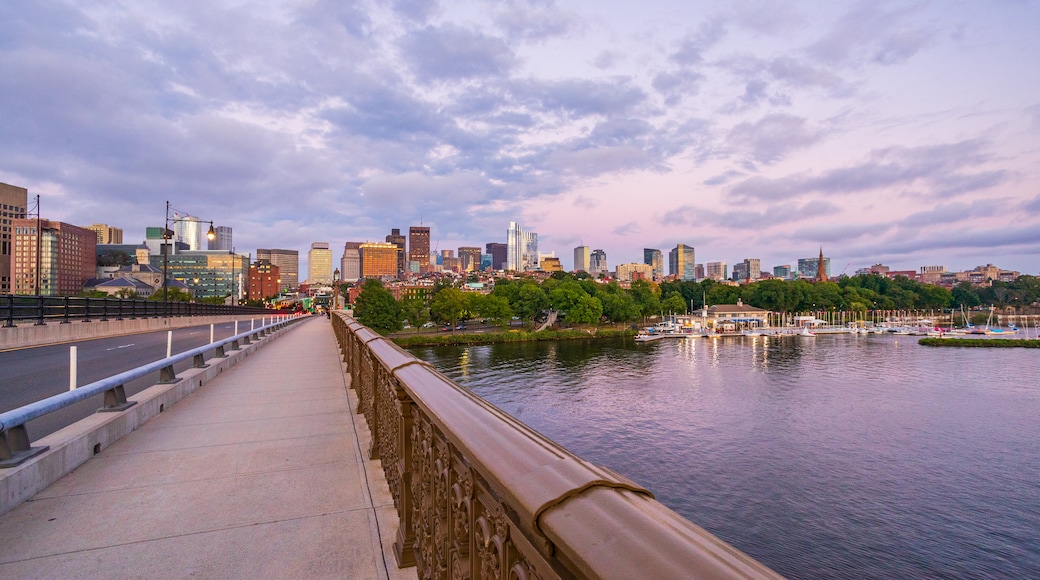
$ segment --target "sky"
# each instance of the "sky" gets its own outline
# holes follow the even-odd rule
[[[337,264],[345,241],[382,241],[392,228],[427,225],[436,250],[504,241],[510,220],[538,233],[540,252],[554,252],[570,270],[576,245],[606,250],[609,266],[642,261],[642,249],[693,245],[698,263],[760,258],[764,271],[824,252],[835,275],[880,263],[902,271],[936,264],[957,271],[988,263],[1037,275],[1040,267],[1040,1],[806,1],[581,0],[421,1],[44,0],[0,3],[0,180],[40,195],[43,217],[81,225],[104,223],[124,229],[124,243],[143,241],[145,227],[162,225],[167,200],[174,209],[233,228],[236,252],[255,254],[256,248],[299,249],[303,279],[307,252],[314,241],[330,242]]]

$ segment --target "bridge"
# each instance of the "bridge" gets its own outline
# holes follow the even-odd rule
[[[650,492],[610,471],[584,461],[481,400],[372,331],[338,313],[330,319],[310,318],[210,357],[206,363],[130,398],[135,406],[115,413],[99,413],[31,444],[51,449],[0,473],[0,577],[41,578],[199,577],[412,578],[777,578],[773,572],[655,501]],[[22,501],[26,488],[48,479],[55,480]]]

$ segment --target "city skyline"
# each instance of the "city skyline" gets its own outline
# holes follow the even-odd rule
[[[726,4],[653,1],[637,12],[590,2],[323,4],[274,3],[265,11],[217,1],[204,14],[185,6],[146,2],[127,8],[74,1],[61,5],[1,6],[0,99],[8,121],[0,135],[0,180],[41,195],[43,218],[84,226],[100,222],[124,229],[127,244],[162,221],[165,200],[204,220],[233,227],[237,248],[286,248],[305,253],[313,241],[383,240],[392,228],[431,227],[430,248],[452,248],[505,242],[503,229],[511,220],[538,234],[538,248],[559,255],[568,271],[577,245],[605,250],[610,264],[640,262],[643,248],[671,249],[681,242],[697,249],[698,262],[760,259],[765,269],[815,255],[821,245],[837,270],[880,262],[902,271],[940,264],[959,271],[990,263],[1032,274],[1040,273],[1040,72],[1032,65],[1040,7],[1035,2],[952,6],[895,2],[783,3],[751,0]]]

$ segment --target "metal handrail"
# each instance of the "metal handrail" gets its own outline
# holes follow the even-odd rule
[[[289,316],[279,321],[240,333],[234,336],[129,370],[0,414],[0,468],[15,466],[34,456],[46,451],[48,447],[32,447],[25,424],[32,420],[97,395],[104,394],[104,405],[99,412],[121,411],[136,403],[127,401],[123,384],[158,371],[160,375],[160,384],[178,382],[173,365],[192,358],[195,368],[205,368],[205,354],[213,350],[217,356],[224,357],[224,346],[230,345],[233,350],[240,349],[240,343],[249,344],[253,337],[261,338],[272,332],[304,318]]]

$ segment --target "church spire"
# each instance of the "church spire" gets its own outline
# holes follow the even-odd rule
[[[825,267],[825,263],[821,245],[820,249],[818,261],[818,269],[816,277],[816,281],[820,282],[824,282],[828,280]]]

